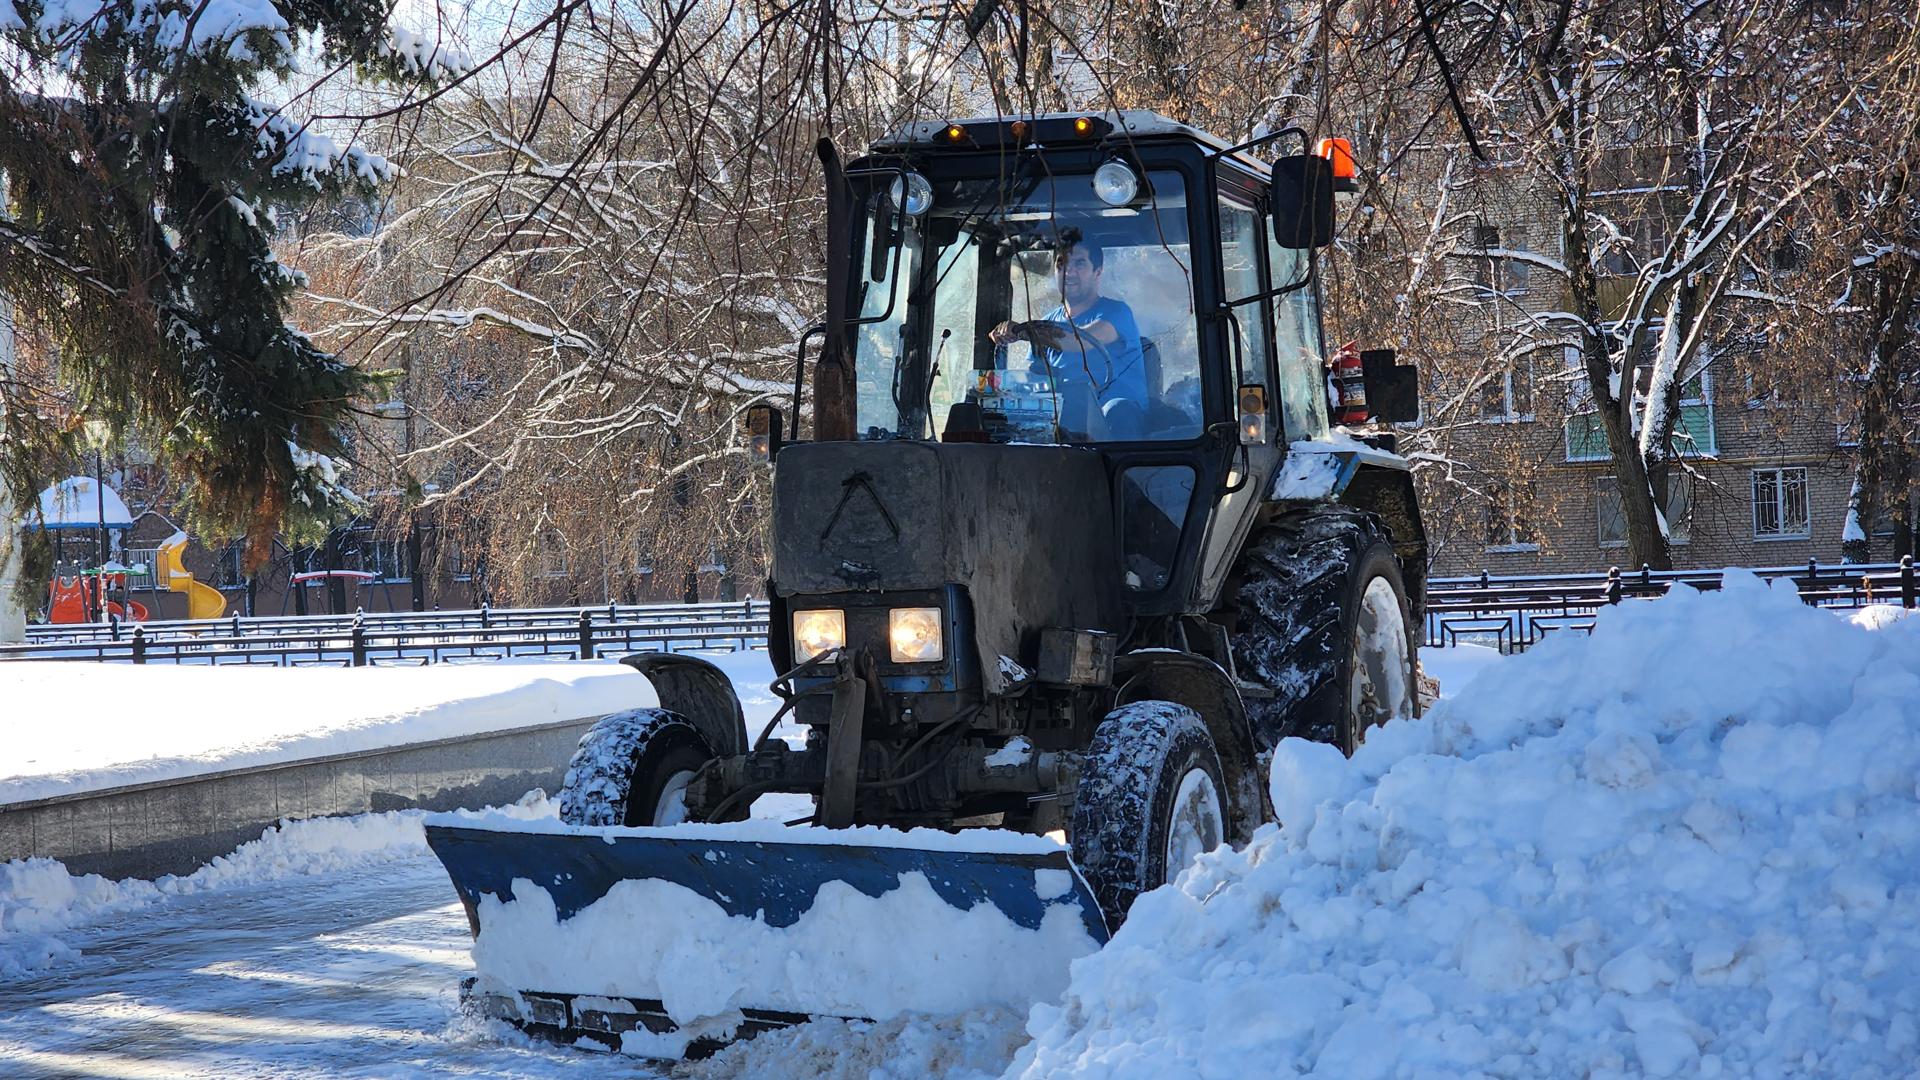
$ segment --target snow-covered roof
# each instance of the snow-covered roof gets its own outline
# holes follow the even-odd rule
[[[93,477],[75,476],[62,480],[42,491],[39,496],[37,516],[31,518],[24,524],[27,529],[67,529],[98,528],[103,523],[107,529],[124,529],[132,527],[132,516],[122,498],[109,487],[105,487],[97,494]]]

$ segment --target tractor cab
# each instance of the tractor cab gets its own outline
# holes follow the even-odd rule
[[[1144,615],[1190,610],[1215,590],[1241,517],[1258,501],[1251,482],[1271,475],[1288,441],[1324,437],[1327,421],[1313,244],[1330,236],[1332,168],[1306,153],[1303,133],[1283,131],[1265,142],[1294,142],[1301,153],[1270,166],[1201,132],[1149,112],[918,124],[899,132],[848,166],[843,349],[853,380],[845,401],[818,400],[817,411],[840,411],[853,439],[1068,446],[1098,449],[1107,467],[1116,516],[1125,606]]]

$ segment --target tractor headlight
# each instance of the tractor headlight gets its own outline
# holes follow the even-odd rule
[[[897,663],[918,663],[938,661],[943,658],[942,612],[940,608],[894,608],[889,611],[889,639],[891,659]]]
[[[921,174],[909,172],[894,180],[889,189],[889,198],[893,206],[902,210],[907,216],[918,217],[925,214],[933,204],[934,194],[928,179]]]
[[[792,616],[793,639],[797,662],[802,662],[813,659],[830,650],[843,648],[846,644],[846,623],[844,611],[835,609],[795,611]]]
[[[1097,196],[1108,205],[1118,207],[1125,206],[1133,201],[1139,190],[1139,177],[1124,163],[1116,160],[1104,163],[1094,172],[1093,187]]]

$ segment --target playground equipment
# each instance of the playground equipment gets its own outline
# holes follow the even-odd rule
[[[199,582],[183,567],[183,553],[189,537],[183,532],[176,532],[156,552],[156,582],[164,588],[187,596],[189,619],[213,619],[223,616],[227,605],[226,597],[216,589]]]
[[[127,571],[109,568],[105,570],[88,569],[73,575],[55,574],[50,586],[49,605],[49,621],[58,624],[74,624],[91,622],[93,613],[104,610],[105,615],[125,620],[145,621],[150,617],[146,606],[130,599],[116,600],[108,598],[116,591],[125,597]]]
[[[303,616],[310,613],[306,588],[311,585],[330,585],[335,582],[352,582],[363,589],[378,576],[370,572],[344,569],[323,569],[292,574],[289,579],[298,614]],[[343,592],[338,600],[330,587],[327,591],[329,614],[347,614]]]

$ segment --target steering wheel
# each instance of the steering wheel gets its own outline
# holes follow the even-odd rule
[[[1066,382],[1088,397],[1086,437],[1094,442],[1137,437],[1123,432],[1122,428],[1142,429],[1145,403],[1122,397],[1101,397],[1093,392],[1098,380],[1093,373],[1096,363],[1110,375],[1116,373],[1118,365],[1110,348],[1087,331],[1070,325],[1063,334],[1081,348],[1077,358],[1063,350],[1059,366],[1079,376]],[[1054,365],[1046,364],[1047,373],[1056,380],[1056,389],[1060,381]],[[1133,423],[1115,423],[1115,413]],[[1043,347],[1035,344],[1036,353]],[[1054,327],[1062,324],[1050,322]]]

